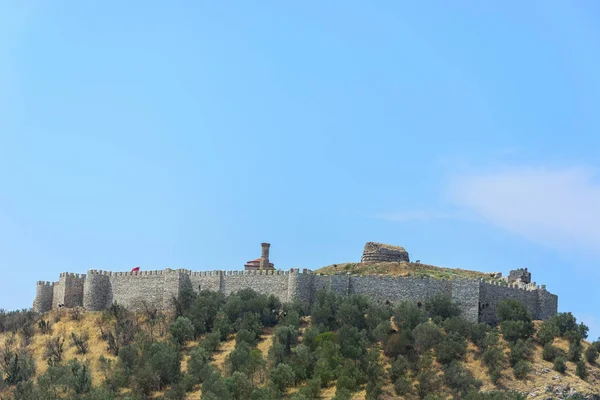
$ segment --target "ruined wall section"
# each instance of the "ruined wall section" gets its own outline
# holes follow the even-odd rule
[[[52,282],[44,281],[38,281],[36,287],[36,294],[33,305],[33,310],[41,313],[49,311],[52,309],[53,299],[53,292],[54,285]]]

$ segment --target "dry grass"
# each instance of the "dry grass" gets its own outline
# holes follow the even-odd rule
[[[465,365],[477,379],[481,380],[483,384],[482,391],[501,390],[514,390],[522,392],[536,392],[543,393],[547,385],[568,385],[579,392],[600,394],[600,367],[588,365],[589,377],[585,382],[575,375],[575,363],[567,362],[567,372],[563,375],[552,370],[552,363],[542,360],[542,347],[534,344],[531,374],[523,381],[515,379],[511,368],[507,365],[503,373],[503,378],[499,387],[492,384],[487,371],[477,356],[477,349],[470,343],[465,360]],[[100,383],[105,379],[99,368],[99,361],[100,356],[113,360],[117,359],[108,353],[105,342],[101,338],[96,322],[100,314],[84,313],[80,321],[73,320],[63,311],[60,320],[52,325],[52,335],[43,335],[37,332],[28,348],[36,359],[36,377],[47,371],[47,365],[43,357],[46,341],[61,334],[65,337],[64,361],[68,361],[77,358],[90,364],[94,386]],[[228,339],[220,345],[211,362],[223,372],[227,357],[235,347],[235,336],[231,335]],[[71,331],[80,334],[87,331],[90,337],[88,354],[77,356],[75,347],[71,345]],[[262,333],[257,347],[266,359],[273,342],[273,328],[267,328]],[[187,344],[183,350],[182,371],[186,370],[191,351],[199,345],[201,339]],[[383,399],[396,399],[391,381],[385,380]],[[332,399],[335,395],[335,382],[322,391],[321,399]],[[310,326],[311,321],[310,317],[304,317],[301,321],[299,342],[301,341],[306,328]],[[199,399],[201,394],[201,387],[197,386],[192,393],[188,393],[187,399]],[[556,339],[554,344],[564,350],[568,350],[568,342],[563,339]],[[364,387],[352,396],[354,400],[365,399],[365,391]],[[389,368],[391,360],[382,355],[385,370]],[[11,389],[5,389],[0,395],[5,398],[10,398]],[[55,320],[57,313],[45,314],[44,319]],[[8,334],[0,334],[0,345],[4,344]],[[584,342],[584,349],[589,346],[589,342]],[[292,388],[289,393],[295,392],[299,388]],[[536,320],[536,328],[541,323]],[[440,365],[436,365],[437,369],[441,371]]]
[[[225,363],[228,355],[234,350],[236,342],[235,339],[235,335],[230,335],[226,341],[220,343],[217,349],[213,354],[211,363],[215,366],[222,372],[224,371]]]
[[[315,271],[315,273],[327,274],[346,273],[357,275],[382,274],[396,276],[407,276],[413,274],[430,276],[439,279],[445,278],[448,279],[456,277],[475,279],[482,278],[488,280],[492,279],[491,274],[482,272],[452,268],[445,268],[426,264],[405,262],[385,262],[381,263],[347,263],[335,264],[323,267]]]

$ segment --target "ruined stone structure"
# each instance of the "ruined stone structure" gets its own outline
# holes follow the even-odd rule
[[[132,309],[141,309],[144,304],[161,309],[172,309],[173,302],[185,289],[218,291],[227,295],[248,287],[261,293],[274,295],[284,302],[297,298],[309,302],[313,300],[317,291],[321,289],[328,289],[342,295],[360,294],[380,303],[395,303],[406,300],[422,303],[426,298],[439,294],[448,296],[459,305],[465,318],[474,321],[496,323],[496,307],[503,299],[515,299],[525,305],[535,319],[546,319],[557,313],[558,297],[533,283],[520,282],[511,284],[499,281],[455,279],[449,280],[413,276],[401,277],[382,275],[359,276],[350,274],[320,275],[307,270],[292,269],[288,271],[272,270],[224,271],[197,272],[183,269],[173,270],[164,270],[129,272],[114,272],[91,270],[85,275],[62,273],[58,282],[38,282],[33,306],[36,311],[45,312],[62,305],[69,307],[82,306],[91,311],[103,310],[115,302]]]
[[[511,270],[508,277],[507,276],[507,281],[510,283],[517,282],[521,282],[525,284],[527,284],[531,283],[531,274],[532,273],[528,272],[527,268],[522,268],[515,270]]]
[[[373,242],[366,242],[361,260],[362,263],[381,262],[409,262],[409,256],[407,251],[403,247]]]

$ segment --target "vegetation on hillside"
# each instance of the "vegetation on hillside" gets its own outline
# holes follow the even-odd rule
[[[376,304],[361,296],[342,297],[327,291],[318,292],[312,306],[299,302],[284,304],[274,297],[243,290],[227,297],[215,292],[186,293],[174,303],[175,312],[166,314],[150,307],[139,313],[132,313],[117,304],[101,313],[87,313],[78,309],[39,315],[30,311],[0,312],[0,399],[207,399],[243,400],[332,398],[337,399],[388,399],[401,397],[408,399],[524,399],[527,392],[549,382],[567,383],[580,393],[600,394],[600,370],[597,365],[600,342],[586,343],[588,329],[569,313],[562,313],[545,322],[535,322],[520,303],[506,300],[498,309],[499,325],[495,327],[464,321],[456,304],[441,296],[429,299],[421,307],[408,302],[394,306]]]

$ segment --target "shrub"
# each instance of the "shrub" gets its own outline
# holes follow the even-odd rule
[[[62,360],[63,355],[64,351],[64,336],[59,336],[47,340],[45,344],[44,356],[47,360],[48,365],[51,366],[59,364]]]
[[[174,342],[182,346],[188,341],[194,339],[194,327],[192,323],[188,318],[179,316],[176,320],[170,327],[170,332],[173,338]]]
[[[599,355],[599,352],[595,345],[590,345],[585,351],[585,356],[587,361],[591,364],[595,364],[598,359]]]
[[[398,356],[391,365],[389,372],[390,372],[390,378],[393,383],[400,378],[405,376],[410,366],[408,361],[403,355],[398,355]]]
[[[87,332],[77,335],[73,332],[71,332],[72,345],[77,348],[76,349],[76,353],[79,354],[84,355],[87,353],[89,345],[88,343],[89,339],[89,334],[88,336]]]
[[[538,332],[537,336],[539,343],[543,346],[553,342],[554,338],[560,335],[560,331],[558,327],[555,323],[550,320],[547,320],[542,323]]]
[[[39,327],[41,333],[45,335],[46,334],[51,334],[52,331],[51,322],[48,320],[41,319],[38,323],[38,327]]]
[[[415,328],[418,324],[424,323],[428,321],[428,317],[426,312],[418,307],[413,303],[408,301],[398,303],[394,315],[395,323],[403,330],[411,330]]]
[[[284,393],[287,388],[293,386],[295,377],[293,370],[290,366],[284,363],[281,363],[270,371],[270,378],[273,385],[276,390],[280,393]]]
[[[457,333],[452,333],[445,336],[438,344],[435,348],[435,356],[440,363],[445,365],[450,363],[455,360],[460,360],[465,355],[467,346],[466,339]]]
[[[8,348],[5,348],[0,359],[0,370],[2,370],[4,384],[15,385],[21,382],[27,381],[29,379],[35,374],[35,366],[34,361],[30,354],[23,350],[18,352],[14,352]]]
[[[80,395],[86,393],[90,391],[92,387],[92,379],[88,365],[81,363],[76,359],[75,359],[70,362],[70,366],[72,377],[72,385],[74,390],[76,394]]]
[[[482,383],[474,378],[471,373],[467,370],[461,362],[453,361],[450,364],[444,367],[444,380],[447,386],[451,388],[456,396],[464,396],[471,390],[481,388]]]
[[[542,358],[546,361],[553,362],[557,357],[562,356],[562,357],[566,356],[563,351],[558,348],[555,346],[549,343],[548,343],[543,347]]]
[[[430,317],[435,321],[441,321],[445,320],[449,318],[456,317],[460,316],[461,311],[457,304],[453,302],[451,298],[447,296],[443,295],[436,295],[429,298],[425,301],[425,309],[429,314]]]
[[[527,361],[523,360],[519,360],[513,367],[513,371],[515,378],[522,380],[523,379],[531,372],[531,364]]]
[[[582,345],[580,341],[570,341],[569,344],[569,349],[567,355],[567,359],[572,362],[576,362],[580,360],[582,355]]]
[[[408,378],[404,377],[400,377],[394,381],[394,389],[396,394],[400,396],[405,396],[411,393],[412,393],[413,387],[412,383]]]
[[[220,343],[221,339],[221,336],[219,332],[211,332],[205,336],[203,342],[202,340],[201,346],[210,354],[214,352],[217,348]]]
[[[586,364],[584,360],[578,360],[576,364],[576,375],[582,379],[584,380],[588,377],[588,372]]]
[[[553,369],[558,372],[562,374],[564,374],[565,373],[567,368],[565,360],[563,357],[556,357],[553,364]]]
[[[515,342],[519,339],[526,339],[531,337],[534,332],[534,327],[531,315],[519,301],[513,300],[505,300],[500,302],[497,308],[497,316],[501,322],[500,325],[503,336],[509,342]]]
[[[444,329],[448,334],[452,333],[456,333],[465,338],[469,338],[471,336],[476,324],[474,324],[461,317],[452,317],[443,321],[442,325]]]
[[[522,339],[518,339],[518,340],[510,345],[510,351],[509,360],[510,364],[514,367],[519,361],[525,360],[529,358],[531,354],[532,344],[530,339],[526,341]]]
[[[244,374],[240,372],[234,372],[231,377],[231,378],[225,381],[227,385],[229,390],[232,394],[234,399],[239,400],[245,400],[249,398],[252,392],[253,387],[252,383],[248,377]]]
[[[415,347],[420,354],[435,347],[439,343],[441,342],[444,336],[440,328],[436,325],[430,322],[426,322],[418,325],[414,328],[412,332],[414,339]]]

